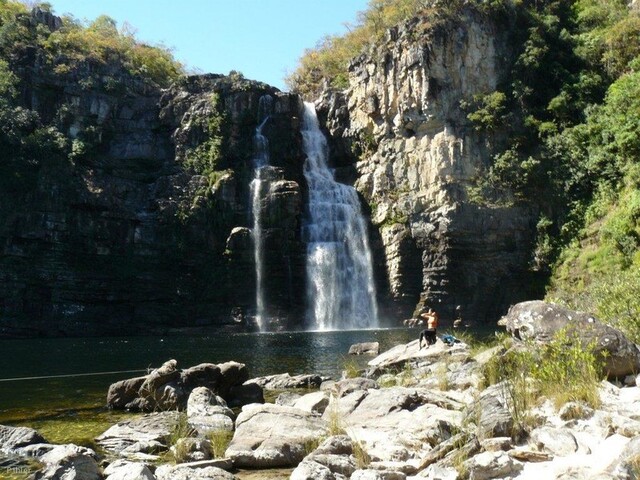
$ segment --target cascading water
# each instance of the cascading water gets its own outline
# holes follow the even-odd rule
[[[261,123],[256,129],[254,136],[254,178],[250,185],[252,204],[254,254],[256,285],[256,323],[259,330],[263,331],[265,327],[264,271],[263,246],[263,234],[261,216],[262,210],[261,205],[262,199],[265,195],[264,188],[266,183],[261,176],[265,167],[269,165],[269,144],[267,139],[262,133],[262,129],[268,120],[273,98],[267,95],[260,98],[259,105],[259,119]]]
[[[304,149],[307,156],[304,166],[304,173],[309,189],[309,216],[305,231],[307,246],[306,269],[309,309],[308,316],[314,328],[324,330],[374,328],[378,326],[376,296],[371,257],[366,227],[357,193],[353,187],[336,182],[327,164],[328,150],[327,140],[320,130],[314,104],[305,102],[302,132]]]

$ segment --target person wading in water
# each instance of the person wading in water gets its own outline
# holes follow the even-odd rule
[[[425,339],[426,348],[436,343],[436,332],[439,318],[437,313],[433,309],[429,308],[426,312],[424,308],[423,311],[419,314],[419,318],[423,319],[426,323],[427,328],[420,333],[419,342],[419,349],[422,349],[422,340]]]

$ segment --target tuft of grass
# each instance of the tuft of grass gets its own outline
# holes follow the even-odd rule
[[[196,434],[196,430],[188,424],[188,418],[186,412],[180,412],[177,416],[174,424],[169,435],[168,442],[170,446],[174,446],[178,444],[178,441],[182,438],[192,437]]]
[[[397,379],[397,384],[406,387],[412,386],[416,384],[417,380],[415,377],[411,364],[408,360],[404,365],[403,370],[398,374]]]
[[[364,469],[368,468],[371,463],[371,458],[364,447],[363,442],[352,437],[353,453],[355,459],[356,467],[359,469]]]
[[[353,358],[344,358],[343,368],[342,372],[343,378],[356,378],[360,376],[360,368],[357,361]]]
[[[338,406],[338,403],[336,399],[332,398],[329,406],[328,425],[328,433],[330,436],[346,434],[343,418]]]
[[[223,458],[228,447],[233,437],[233,432],[225,430],[215,430],[208,433],[207,437],[211,445],[211,453],[213,458]]]

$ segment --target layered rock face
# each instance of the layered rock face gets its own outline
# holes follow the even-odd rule
[[[535,238],[535,212],[523,207],[500,207],[479,206],[469,201],[467,188],[489,163],[492,155],[491,142],[472,129],[460,102],[493,91],[507,72],[512,55],[508,46],[508,31],[487,18],[468,12],[458,22],[435,26],[429,25],[426,19],[415,19],[388,32],[386,40],[355,60],[350,67],[350,88],[344,93],[327,93],[321,100],[320,108],[333,139],[333,151],[343,167],[344,176],[351,178],[371,209],[373,245],[377,245],[378,284],[388,287],[391,310],[409,316],[417,305],[430,304],[446,319],[454,319],[454,308],[459,305],[464,320],[475,322],[494,320],[512,303],[535,294],[535,274],[530,271],[532,244]]]
[[[232,323],[253,308],[255,282],[251,235],[245,229],[251,225],[249,183],[252,177],[253,137],[259,118],[259,99],[267,94],[273,98],[271,115],[263,131],[269,139],[274,168],[263,203],[267,224],[264,256],[270,280],[267,300],[277,314],[286,311],[296,314],[304,287],[304,262],[299,234],[303,153],[298,125],[300,99],[261,83],[246,80],[240,75],[212,75],[188,77],[165,92],[113,65],[96,65],[87,60],[80,69],[64,74],[41,65],[37,51],[18,66],[22,106],[37,113],[43,125],[54,125],[73,145],[69,159],[43,159],[31,178],[0,184],[0,336],[153,333],[167,328]],[[185,163],[195,150],[212,136],[206,125],[213,114],[221,118],[219,155],[213,174],[197,175]]]

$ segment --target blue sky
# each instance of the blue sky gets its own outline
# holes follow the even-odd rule
[[[248,78],[263,81],[284,90],[284,76],[294,70],[298,59],[306,48],[312,48],[324,35],[345,33],[345,23],[355,23],[357,12],[366,9],[368,0],[83,0],[49,0],[58,15],[69,13],[80,19],[92,20],[102,14],[108,15],[121,24],[126,21],[136,28],[138,38],[145,42],[155,44],[161,43],[173,49],[175,56],[189,68],[205,73],[227,73],[231,70],[241,71]]]

